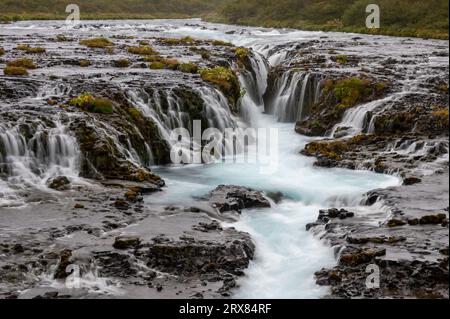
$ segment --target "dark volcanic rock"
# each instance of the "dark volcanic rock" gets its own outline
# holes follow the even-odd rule
[[[211,206],[217,209],[221,212],[234,211],[239,212],[243,209],[252,208],[270,208],[270,203],[264,196],[261,192],[249,188],[238,186],[232,186],[220,185],[214,190],[209,194],[209,201]]]
[[[67,177],[63,176],[59,176],[48,180],[47,182],[47,186],[52,189],[60,191],[63,191],[69,189],[70,187],[71,182],[70,181]]]

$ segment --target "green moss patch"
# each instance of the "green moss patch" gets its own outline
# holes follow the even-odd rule
[[[91,112],[91,113],[110,114],[114,112],[112,101],[108,99],[100,97],[96,97],[89,93],[85,93],[69,101],[69,105],[77,107],[84,111]]]
[[[8,62],[7,65],[9,67],[18,67],[28,69],[36,69],[36,66],[32,59],[24,58],[19,58],[21,59],[16,59]]]
[[[100,37],[96,38],[86,39],[79,41],[80,45],[86,46],[90,48],[104,48],[104,49],[113,47],[115,45],[108,39],[103,37]]]
[[[4,69],[4,74],[10,76],[24,76],[28,75],[28,70],[22,67],[18,67],[8,66]]]
[[[29,47],[31,46],[24,44],[20,44],[22,45],[18,45],[16,49],[23,51],[30,54],[41,54],[46,52],[46,49],[41,47]]]

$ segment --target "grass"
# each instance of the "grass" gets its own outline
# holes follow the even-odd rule
[[[25,44],[19,44],[16,49],[23,51],[30,54],[41,54],[46,52],[46,49],[41,47],[30,47],[29,45]]]
[[[89,93],[84,93],[77,97],[70,100],[69,105],[77,107],[84,111],[92,113],[107,114],[112,114],[114,111],[112,102],[108,99],[100,97],[96,97]]]
[[[22,67],[21,67],[8,66],[4,68],[4,75],[13,76],[27,76],[28,74],[28,70]]]
[[[80,45],[82,45],[91,48],[101,48],[105,49],[113,47],[115,45],[109,39],[102,37],[97,37],[99,38],[84,39],[79,41]]]
[[[325,92],[332,91],[333,96],[334,96],[339,104],[338,107],[343,108],[353,107],[360,102],[366,97],[373,93],[373,90],[370,85],[371,84],[368,80],[364,80],[356,77],[351,77],[353,78],[343,79],[333,83],[329,82],[327,83],[325,88]]]
[[[20,58],[8,62],[7,65],[9,67],[18,67],[28,69],[36,69],[37,67],[33,60],[26,58]]]
[[[219,40],[215,40],[210,43],[214,46],[233,46],[233,44],[229,42]]]
[[[142,46],[141,45],[139,46],[131,46],[127,49],[129,53],[137,55],[154,55],[158,53],[150,46],[146,45]]]

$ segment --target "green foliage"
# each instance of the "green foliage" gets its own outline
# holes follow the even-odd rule
[[[33,60],[26,58],[20,58],[8,62],[7,65],[9,67],[18,67],[28,69],[35,69],[36,67],[35,62],[34,64]]]
[[[250,53],[249,49],[241,47],[237,48],[236,47],[235,53],[236,57],[241,61],[243,61],[248,57]]]
[[[210,43],[214,46],[231,46],[233,45],[229,42],[227,42],[219,40],[215,40]]]
[[[77,107],[85,111],[93,113],[108,114],[114,113],[113,106],[112,102],[108,99],[100,97],[96,97],[89,93],[85,93],[69,101],[69,105]]]
[[[149,67],[151,68],[149,69],[157,70],[164,69],[165,67],[164,63],[160,62],[152,62]]]
[[[188,36],[180,39],[174,38],[167,38],[161,39],[161,42],[167,45],[182,45],[191,44],[196,42],[196,40],[191,37]]]
[[[270,0],[229,0],[213,18],[218,21],[223,22],[253,25],[261,25],[271,27],[290,27],[309,30],[326,30],[368,33],[376,33],[389,35],[427,37],[448,39],[449,16],[448,14],[449,4],[448,0],[379,0],[375,3],[381,7],[381,29],[366,29],[365,23],[367,15],[365,8],[374,1],[368,0],[281,0],[274,2]]]
[[[81,45],[86,46],[90,48],[109,48],[114,46],[114,44],[109,40],[103,37],[98,37],[100,38],[94,38],[81,40],[80,43]]]
[[[28,71],[25,68],[21,67],[8,66],[4,68],[4,74],[10,76],[24,76],[28,75]]]

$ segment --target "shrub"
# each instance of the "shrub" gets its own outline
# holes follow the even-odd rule
[[[115,61],[114,60],[114,65],[115,67],[124,68],[129,67],[131,63],[130,62],[128,59],[120,59]]]
[[[19,67],[7,66],[6,68],[5,66],[4,73],[5,75],[14,76],[24,76],[28,75],[28,71],[24,68],[23,67]]]
[[[27,69],[35,69],[36,67],[35,62],[34,64],[33,60],[26,58],[18,58],[20,59],[13,60],[8,62],[7,65],[9,67],[19,67]]]
[[[90,112],[92,113],[109,114],[113,113],[113,106],[112,102],[108,99],[100,97],[96,97],[89,93],[85,93],[69,101],[69,105],[77,107],[84,111]]]
[[[103,37],[99,37],[97,38],[85,39],[80,41],[79,43],[84,46],[86,46],[90,48],[104,48],[104,49],[113,47],[114,45],[111,41]]]

